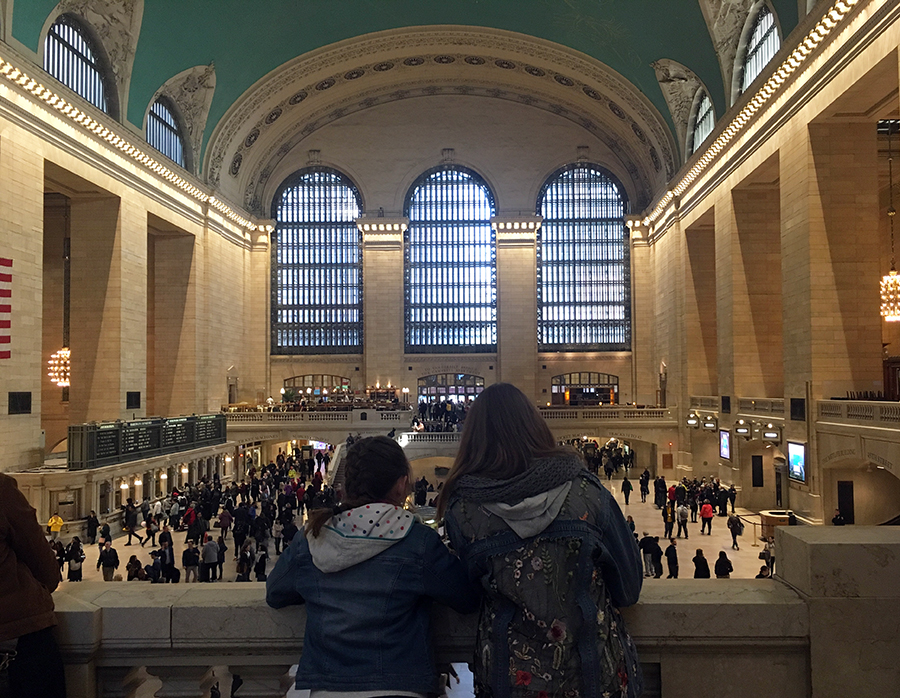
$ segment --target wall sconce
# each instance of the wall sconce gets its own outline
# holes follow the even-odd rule
[[[717,431],[718,425],[717,418],[712,416],[706,416],[702,421],[702,425],[703,429],[710,431]]]
[[[686,420],[687,426],[694,428],[698,428],[700,423],[699,417],[696,413],[692,412],[688,415]]]
[[[741,419],[735,423],[734,430],[735,434],[743,437],[747,440],[750,440],[752,437],[751,426],[745,420]]]

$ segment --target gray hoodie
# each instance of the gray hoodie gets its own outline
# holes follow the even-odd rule
[[[333,517],[321,530],[318,536],[308,536],[308,542],[313,564],[324,573],[332,573],[346,569],[374,557],[406,537],[415,521],[415,517],[398,506],[384,503],[373,503],[349,510]]]
[[[511,505],[500,502],[482,504],[483,508],[489,512],[502,518],[519,537],[524,539],[532,537],[540,533],[555,520],[561,509],[572,486],[572,481],[567,481],[561,485],[542,493],[524,499]]]

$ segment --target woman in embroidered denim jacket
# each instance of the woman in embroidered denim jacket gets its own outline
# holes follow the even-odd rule
[[[616,608],[636,603],[642,584],[640,557],[635,541],[615,500],[596,477],[589,473],[577,453],[558,447],[542,416],[521,391],[508,384],[495,384],[480,394],[467,416],[457,459],[444,487],[440,504],[451,542],[468,567],[470,577],[481,581],[484,592],[474,661],[475,689],[477,698],[606,698],[634,698],[642,693],[642,679],[635,647]]]

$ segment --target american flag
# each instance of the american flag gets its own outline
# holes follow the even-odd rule
[[[12,285],[12,268],[13,260],[0,257],[0,359],[7,359],[11,358],[11,351],[8,349],[11,341],[11,307]]]

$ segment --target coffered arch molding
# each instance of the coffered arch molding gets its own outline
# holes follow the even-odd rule
[[[648,204],[654,194],[664,189],[676,168],[677,150],[673,136],[659,112],[631,83],[602,63],[570,49],[526,35],[487,28],[439,26],[392,30],[347,40],[301,56],[271,72],[235,102],[214,130],[206,151],[204,170],[208,181],[226,197],[239,202],[254,212],[264,211],[278,183],[272,173],[285,171],[284,159],[305,163],[307,155],[297,156],[304,137],[348,115],[392,101],[438,95],[468,95],[512,101],[551,112],[576,123],[604,143],[617,159],[638,210]]]

